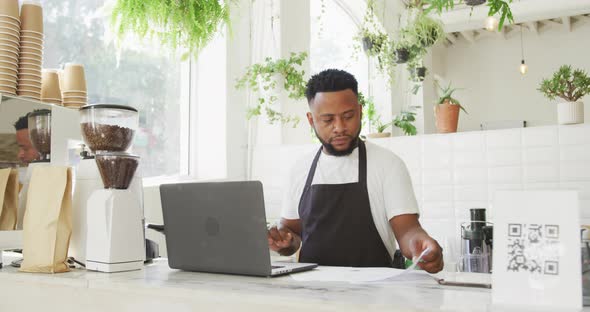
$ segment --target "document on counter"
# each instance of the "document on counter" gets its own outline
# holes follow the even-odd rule
[[[316,269],[309,271],[290,275],[295,281],[311,281],[334,282],[365,283],[384,282],[407,281],[423,281],[423,280],[436,282],[434,278],[424,271],[416,270],[405,270],[389,268],[366,268],[318,266]]]

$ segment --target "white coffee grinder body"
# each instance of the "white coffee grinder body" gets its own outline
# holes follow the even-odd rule
[[[72,233],[69,251],[69,256],[86,265],[87,233],[87,214],[88,208],[87,204],[89,198],[94,191],[105,189],[94,158],[92,156],[81,159],[75,169],[75,178],[72,217]]]
[[[132,183],[128,189],[102,189],[92,192],[87,202],[87,230],[86,269],[104,272],[118,272],[143,269],[145,257],[145,245],[141,182],[141,178],[134,178]]]

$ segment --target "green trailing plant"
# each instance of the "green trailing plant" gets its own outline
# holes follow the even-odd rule
[[[545,79],[542,81],[538,90],[544,94],[549,100],[554,100],[558,97],[570,102],[575,102],[586,95],[590,93],[590,78],[585,70],[577,69],[573,70],[571,65],[562,65],[554,75],[549,79]]]
[[[289,98],[298,100],[304,98],[307,80],[304,78],[305,72],[301,68],[307,56],[306,52],[300,53],[291,53],[290,57],[286,59],[279,59],[275,60],[268,57],[261,63],[254,64],[248,67],[245,74],[237,80],[236,89],[242,89],[249,88],[250,90],[259,94],[258,100],[255,106],[249,109],[247,113],[247,118],[250,119],[255,116],[259,116],[264,112],[271,124],[278,122],[285,124],[291,124],[296,127],[301,118],[286,115],[272,108],[278,99],[277,94],[278,92],[277,87],[278,77],[282,82],[281,86],[285,91]]]
[[[387,75],[390,82],[394,81],[395,68],[396,64],[393,55],[393,42],[388,34],[383,29],[374,13],[375,0],[367,0],[366,10],[364,16],[362,25],[354,38],[354,52],[355,56],[362,48],[368,56],[377,58],[377,67],[382,73]]]
[[[111,22],[120,40],[128,33],[133,33],[142,38],[157,38],[162,44],[175,50],[186,49],[185,58],[192,54],[197,54],[214,36],[224,24],[229,24],[230,20],[229,11],[229,1],[222,2],[215,0],[117,0],[111,15]]]
[[[373,30],[366,27],[362,27],[359,32],[354,38],[358,42],[363,45],[363,50],[370,56],[375,56],[379,57],[381,53],[386,47],[389,40],[389,36],[383,32],[379,30]]]
[[[458,90],[460,90],[460,88],[452,88],[451,83],[446,87],[441,87],[437,82],[437,85],[439,88],[441,92],[441,96],[439,98],[436,103],[438,105],[447,103],[451,105],[457,105],[462,110],[466,113],[468,113],[467,112],[457,99],[453,97],[453,93]]]
[[[510,23],[514,23],[512,12],[510,8],[510,4],[512,3],[512,0],[487,0],[487,5],[489,8],[488,12],[488,16],[500,15],[498,26],[498,31],[502,30],[504,24],[506,20]],[[426,14],[432,11],[436,11],[439,15],[444,11],[448,11],[453,9],[456,4],[466,2],[463,0],[459,0],[457,3],[456,0],[413,0],[414,2],[418,2],[417,7],[422,7],[425,5],[428,7],[424,10]]]
[[[318,26],[319,24],[318,38],[322,38],[322,35],[324,31],[324,20],[325,20],[324,16],[326,12],[326,5],[325,1],[327,0],[320,0],[320,14],[317,18]]]

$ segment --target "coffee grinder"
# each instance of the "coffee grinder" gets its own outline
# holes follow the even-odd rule
[[[460,271],[467,272],[490,273],[492,268],[493,224],[486,222],[486,210],[481,208],[470,209],[470,222],[461,224],[462,252],[460,266]]]
[[[40,109],[32,112],[27,115],[28,128],[30,141],[39,154],[39,159],[33,162],[37,163],[46,163],[50,162],[51,146],[51,110],[47,109]]]
[[[94,177],[89,167],[95,166],[103,186],[90,192],[85,205],[86,221],[85,240],[85,263],[88,270],[107,272],[116,272],[142,269],[145,258],[145,250],[142,182],[137,172],[139,157],[128,152],[139,124],[138,111],[133,107],[109,104],[92,104],[80,108],[80,120],[83,138],[92,155],[88,155],[83,161],[90,180]],[[92,188],[91,182],[87,185]]]

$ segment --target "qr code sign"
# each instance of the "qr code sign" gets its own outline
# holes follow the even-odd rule
[[[559,275],[559,225],[523,224],[512,223],[508,225],[508,263],[507,270],[510,272],[528,272],[536,274],[553,275]]]

